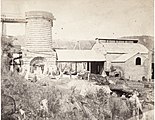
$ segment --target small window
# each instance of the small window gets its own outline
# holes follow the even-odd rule
[[[141,59],[142,58],[138,57],[136,59],[136,65],[141,65]]]

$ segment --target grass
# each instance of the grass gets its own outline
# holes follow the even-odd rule
[[[71,80],[67,81],[67,80],[56,80],[51,81],[51,79],[47,78],[45,78],[42,80],[35,82],[31,82],[25,79],[21,76],[16,73],[12,73],[8,72],[4,74],[2,74],[2,78],[1,82],[2,84],[1,88],[4,92],[4,94],[6,94],[10,96],[15,100],[17,108],[22,107],[23,110],[26,111],[27,120],[42,120],[41,113],[39,112],[41,100],[46,99],[48,100],[48,107],[49,113],[45,115],[50,118],[48,119],[59,120],[64,120],[62,119],[69,120],[77,119],[79,120],[84,118],[85,119],[89,116],[93,117],[97,119],[101,119],[104,113],[104,115],[107,119],[108,120],[111,113],[110,112],[110,106],[112,103],[109,103],[110,105],[108,105],[108,98],[104,95],[104,91],[102,92],[102,96],[99,92],[96,93],[88,92],[85,97],[80,95],[76,88],[74,87],[66,88],[69,87],[65,84],[71,85],[70,84],[74,84],[74,82],[72,83]],[[76,82],[80,88],[80,83],[85,83],[83,82],[79,82],[79,85],[77,81]],[[84,104],[84,110],[82,106],[83,106]],[[81,88],[82,90],[82,85]]]

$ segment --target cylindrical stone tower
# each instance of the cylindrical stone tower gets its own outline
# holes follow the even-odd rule
[[[33,11],[29,11],[31,12],[27,12],[26,15],[27,22],[26,29],[26,48],[29,50],[33,51],[37,51],[42,52],[42,51],[46,52],[51,51],[52,43],[51,45],[52,41],[52,30],[53,22],[54,18],[52,14],[47,12]]]
[[[26,27],[26,51],[24,57],[24,65],[27,69],[31,71],[32,66],[36,66],[35,65],[40,67],[42,65],[44,72],[48,71],[46,70],[51,70],[52,66],[55,65],[56,58],[55,53],[52,49],[52,32],[53,20],[55,19],[52,13],[41,11],[29,11],[31,12],[26,12],[26,22],[27,20]]]

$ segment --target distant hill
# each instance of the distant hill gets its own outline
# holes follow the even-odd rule
[[[95,44],[95,40],[84,40],[76,41],[72,40],[74,41],[68,40],[69,41],[57,40],[53,40],[53,47],[56,48],[71,49],[75,49],[88,50],[92,49],[93,45]]]
[[[154,37],[152,36],[148,36],[144,35],[142,36],[125,36],[120,38],[124,38],[133,39],[138,39],[138,43],[142,44],[148,48],[148,49],[152,51],[154,48]]]
[[[17,39],[20,45],[23,47],[25,46],[25,36],[15,36]]]
[[[72,40],[67,40],[53,39],[53,47],[56,48],[71,49],[77,49],[88,50],[92,48],[96,41],[94,40],[79,40],[79,43],[76,42],[78,41]],[[133,39],[138,39],[138,41],[139,43],[144,45],[145,46],[150,50],[152,51],[154,48],[154,37],[152,36],[148,36],[145,35],[141,36],[125,36],[120,38]],[[17,40],[19,41],[20,45],[24,47],[25,45],[25,36],[16,36]]]
[[[92,48],[95,43],[95,40],[80,40],[79,43],[77,41],[73,40],[67,40],[53,39],[53,47],[56,48],[71,49],[75,49],[90,50]],[[26,43],[25,40],[25,36],[16,36],[17,40],[18,40],[20,45],[23,47],[25,47]]]

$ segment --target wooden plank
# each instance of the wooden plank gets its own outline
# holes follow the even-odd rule
[[[22,19],[10,18],[1,18],[1,22],[12,23],[26,23],[27,22],[26,19]]]

